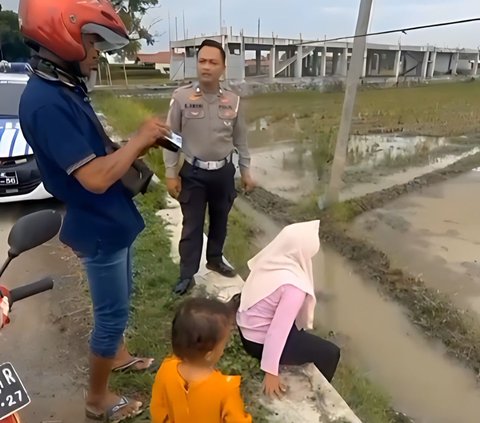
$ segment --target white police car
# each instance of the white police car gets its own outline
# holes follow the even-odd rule
[[[52,196],[44,188],[32,149],[27,143],[20,128],[18,113],[20,99],[29,77],[25,70],[25,63],[9,63],[2,61],[0,65],[0,203],[47,199]]]

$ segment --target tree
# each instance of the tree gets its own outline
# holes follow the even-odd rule
[[[148,27],[144,25],[142,21],[147,11],[158,6],[159,0],[112,0],[113,3],[126,26],[131,40],[130,44],[123,49],[119,54],[124,57],[134,59],[136,55],[141,48],[141,40],[145,41],[147,45],[153,45],[155,41],[155,37],[159,35],[150,32],[154,26],[162,20],[158,19],[151,23]]]
[[[14,62],[17,61],[24,61],[30,57],[30,49],[24,44],[23,39],[19,31],[18,17],[17,13],[10,11],[2,11],[0,6],[0,60],[5,60]]]

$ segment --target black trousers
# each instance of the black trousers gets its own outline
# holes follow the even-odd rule
[[[333,379],[340,357],[340,349],[333,343],[305,331],[299,331],[294,324],[291,330],[286,342],[280,361],[280,365],[301,365],[309,363],[313,363],[329,382]],[[251,356],[261,361],[263,350],[263,345],[252,342],[244,338],[240,331],[241,338],[245,351]]]
[[[180,279],[192,278],[198,272],[203,244],[203,233],[207,204],[209,213],[209,226],[207,250],[207,261],[212,263],[222,261],[223,249],[227,232],[228,216],[233,204],[236,194],[234,178],[235,174],[235,167],[231,162],[218,170],[204,170],[185,162],[180,172],[180,176],[182,180],[182,189],[178,199],[181,205],[183,217],[183,228],[179,246],[180,260]]]

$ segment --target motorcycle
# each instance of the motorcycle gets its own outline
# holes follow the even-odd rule
[[[12,228],[9,234],[8,241],[9,246],[8,257],[0,269],[0,279],[13,260],[23,253],[41,245],[55,237],[59,231],[62,223],[61,214],[53,210],[43,210],[25,216],[19,219]],[[19,411],[30,404],[31,400],[26,389],[12,363],[8,362],[0,364],[0,423],[20,423]],[[0,303],[6,296],[11,310],[13,305],[21,300],[53,288],[54,283],[52,278],[47,277],[38,281],[10,290],[0,284]],[[0,308],[0,329],[3,325],[3,316]],[[5,323],[9,322],[7,317]]]

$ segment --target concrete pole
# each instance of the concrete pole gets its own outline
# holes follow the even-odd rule
[[[425,50],[423,61],[422,63],[421,76],[422,79],[425,80],[427,76],[428,65],[430,52],[427,50],[426,52]]]
[[[429,77],[430,79],[434,77],[435,67],[436,69],[436,64],[437,52],[435,51],[433,51],[431,55],[430,65],[429,70]]]
[[[355,35],[360,36],[354,40],[352,59],[346,82],[346,89],[341,119],[332,167],[330,180],[325,200],[325,205],[328,206],[338,201],[342,182],[342,177],[346,166],[347,150],[353,114],[359,82],[362,73],[364,54],[366,47],[366,37],[362,36],[368,32],[373,0],[361,0]]]
[[[242,30],[241,37],[240,55],[241,57],[241,79],[242,81],[245,80],[245,39]]]
[[[257,76],[261,74],[261,50],[256,49],[256,74]]]
[[[277,50],[275,45],[273,45],[270,52],[270,78],[272,81],[274,80],[276,76],[277,58]]]
[[[472,76],[476,76],[478,72],[480,56],[480,53],[477,53],[475,57],[472,72]]]
[[[319,75],[319,53],[317,49],[315,49],[313,53],[313,76],[316,77]]]
[[[459,61],[460,55],[459,51],[453,54],[453,57],[451,73],[454,76],[458,75],[457,74]]]
[[[362,78],[366,78],[367,76],[368,57],[368,51],[369,50],[365,49],[363,60],[362,77]]]
[[[332,65],[332,74],[335,75],[338,73],[338,66],[339,58],[339,54],[336,50],[333,52]]]
[[[327,48],[325,45],[322,49],[322,52],[320,66],[320,75],[321,77],[325,77],[326,75],[327,55]]]
[[[401,63],[401,59],[402,53],[401,49],[400,49],[396,52],[394,65],[395,75],[395,79],[396,83],[398,83],[400,74]]]
[[[347,76],[348,68],[348,48],[344,48],[341,53],[340,68],[340,74],[343,76]]]
[[[303,46],[301,45],[297,47],[297,51],[296,56],[297,56],[295,64],[295,78],[300,78],[302,77],[303,63]]]

